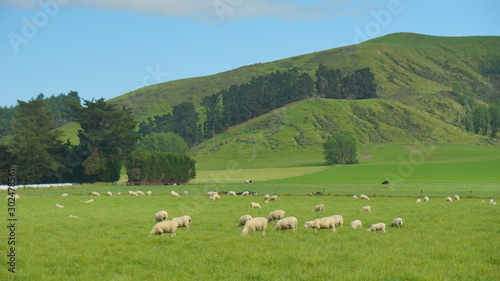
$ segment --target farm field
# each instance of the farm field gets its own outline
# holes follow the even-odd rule
[[[224,195],[217,201],[211,201],[203,194],[192,194],[178,198],[167,195],[173,187],[151,187],[158,192],[150,196],[110,196],[92,197],[96,201],[88,205],[81,202],[91,198],[84,187],[70,190],[33,191],[19,192],[21,198],[17,203],[17,266],[15,275],[7,273],[4,253],[0,280],[250,280],[325,280],[334,278],[341,280],[498,280],[500,265],[500,210],[479,198],[465,198],[449,203],[442,197],[432,196],[429,202],[416,204],[414,197],[372,197],[370,201],[352,200],[351,195],[334,196],[279,195],[278,200],[265,203],[262,196],[235,197]],[[289,230],[282,232],[271,231],[275,224],[270,223],[265,236],[260,233],[251,233],[245,237],[240,235],[242,229],[236,226],[240,215],[265,216],[275,209],[284,209],[287,216],[296,216],[300,222],[296,234]],[[167,210],[170,218],[189,214],[192,218],[191,230],[180,228],[175,238],[169,235],[149,237],[149,232],[154,225],[153,214],[160,210]],[[334,233],[328,230],[322,230],[315,234],[312,229],[302,227],[307,220],[342,213],[345,225]],[[365,231],[372,223],[384,222],[388,225],[387,233],[372,233]],[[388,226],[395,217],[403,217],[404,227],[397,230]],[[349,222],[360,218],[364,228],[355,230],[348,227]],[[252,185],[252,189],[266,190],[273,187],[264,183]],[[325,204],[327,210],[315,213],[312,208],[319,203]],[[195,188],[201,193],[210,188],[203,185],[184,186]],[[260,202],[262,209],[250,209],[250,201]],[[452,191],[438,184],[436,188],[450,196]],[[93,186],[101,191],[112,188],[127,188],[114,186]],[[359,211],[365,205],[371,205],[372,212]],[[65,209],[55,208],[55,203],[63,205]],[[224,190],[235,185],[218,186]],[[71,196],[61,197],[63,192],[68,192]],[[69,214],[80,218],[68,218]],[[4,229],[1,237],[7,237]],[[185,187],[177,186],[179,192]]]

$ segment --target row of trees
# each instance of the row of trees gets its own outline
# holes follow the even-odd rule
[[[454,89],[454,93],[457,97],[458,101],[465,109],[465,113],[459,113],[457,126],[464,128],[469,132],[473,132],[485,136],[489,134],[491,138],[496,138],[500,125],[500,105],[497,100],[496,104],[487,105],[483,103],[479,103],[475,93],[465,92],[460,89]]]
[[[351,74],[343,77],[339,69],[330,69],[321,64],[316,72],[316,96],[318,97],[334,99],[367,99],[376,97],[376,86],[374,75],[369,68],[363,68],[355,71]]]

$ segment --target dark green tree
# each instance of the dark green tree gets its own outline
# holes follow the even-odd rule
[[[173,117],[173,129],[172,131],[182,137],[190,147],[197,142],[198,142],[199,138],[198,126],[197,123],[199,120],[198,114],[195,110],[195,108],[192,102],[184,102],[175,106],[174,106],[172,115]]]
[[[155,152],[166,152],[183,154],[187,152],[189,148],[186,142],[178,135],[172,132],[168,132],[166,133],[152,133],[144,137],[140,140],[134,153]]]
[[[336,132],[324,142],[323,146],[324,150],[323,153],[327,164],[354,164],[358,163],[357,156],[357,148],[356,141],[350,133],[346,132]]]
[[[483,104],[478,104],[475,108],[473,112],[473,118],[472,116],[473,121],[474,131],[478,135],[481,131],[483,136],[487,135],[490,123],[489,112],[487,106]]]
[[[489,111],[490,120],[491,136],[493,138],[495,138],[497,134],[498,130],[498,129],[500,126],[500,106],[496,105],[492,106],[490,106]]]

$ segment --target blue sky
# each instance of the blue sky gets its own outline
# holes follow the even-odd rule
[[[42,93],[47,96],[76,91],[84,99],[101,98],[109,99],[144,86],[172,80],[213,74],[246,65],[276,60],[302,54],[334,48],[401,31],[443,36],[500,35],[500,0],[446,0],[442,1],[412,0],[360,0],[356,1],[336,0],[145,0],[0,0],[0,106],[16,105],[18,99],[26,101]]]

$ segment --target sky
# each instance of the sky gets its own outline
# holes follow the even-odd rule
[[[214,74],[247,65],[266,62],[353,44],[395,32],[409,32],[441,36],[500,36],[500,1],[496,0],[322,0],[85,0],[0,0],[0,106],[14,106],[18,100],[28,101],[42,93],[47,97],[76,90],[83,99],[112,98],[142,87],[173,80]]]

